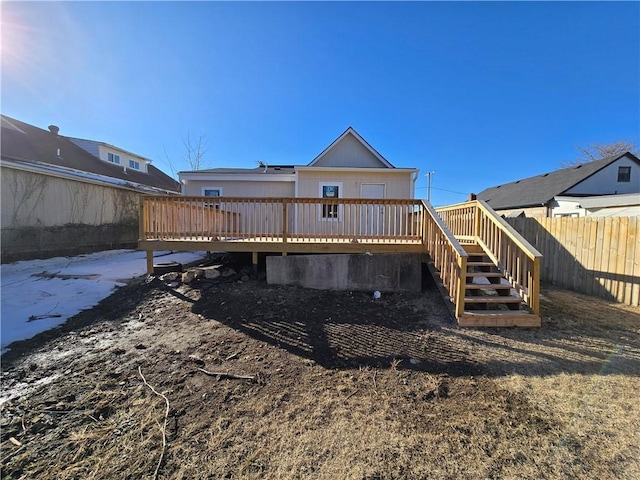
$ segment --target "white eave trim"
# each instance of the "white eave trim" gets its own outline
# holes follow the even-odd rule
[[[302,167],[295,167],[296,171],[310,172],[331,172],[336,174],[339,176],[340,172],[376,173],[397,174],[418,173],[420,169],[412,168],[378,168],[356,167],[317,167],[306,166]]]
[[[200,181],[211,181],[215,182],[222,181],[228,181],[277,182],[284,182],[291,183],[295,182],[295,174],[218,174],[196,173],[179,173],[179,178],[182,183],[183,180]]]

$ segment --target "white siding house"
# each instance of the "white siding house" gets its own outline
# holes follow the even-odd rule
[[[596,209],[591,210],[586,205],[602,205],[598,209],[607,208],[611,214],[615,209],[628,215],[637,210],[628,208],[629,202],[633,203],[640,198],[640,160],[631,153],[627,153],[515,181],[510,183],[489,188],[478,194],[477,198],[486,202],[496,211],[506,216],[515,216],[524,215],[532,217],[589,216],[594,214]]]
[[[179,172],[183,195],[192,196],[258,197],[321,198],[332,194],[339,198],[375,198],[410,199],[414,197],[418,170],[413,168],[396,168],[366,142],[353,128],[351,126],[308,164],[303,166],[285,165],[265,165],[251,169],[220,168],[205,170]]]

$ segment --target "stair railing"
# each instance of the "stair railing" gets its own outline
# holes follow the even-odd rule
[[[451,302],[455,305],[455,318],[460,318],[464,311],[465,285],[468,255],[449,228],[431,205],[423,201],[423,208],[427,213],[423,226],[424,230],[423,237],[426,250],[430,256],[435,268],[439,271],[441,280],[449,295]]]
[[[540,272],[542,255],[485,202],[480,200],[435,209],[453,233],[463,243],[474,243],[480,245],[485,252],[498,267],[534,314],[539,316]]]

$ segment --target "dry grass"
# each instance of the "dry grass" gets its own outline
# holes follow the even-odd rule
[[[27,447],[3,464],[3,478],[152,478],[161,452],[165,402],[144,386],[136,370],[141,364],[147,380],[171,401],[166,452],[158,478],[307,479],[468,479],[489,478],[546,479],[640,478],[640,339],[640,310],[547,288],[543,305],[543,327],[538,330],[460,330],[445,321],[436,323],[432,304],[426,305],[423,296],[390,298],[383,311],[398,324],[328,318],[320,306],[327,300],[321,293],[280,289],[255,284],[248,289],[226,287],[202,301],[197,291],[185,292],[182,299],[159,290],[144,298],[127,316],[124,335],[95,327],[96,345],[103,345],[107,335],[112,341],[107,348],[88,349],[83,359],[63,357],[57,369],[73,368],[73,372],[2,406],[3,454],[17,448],[8,442],[9,435],[18,438]],[[194,355],[219,371],[259,375],[260,381],[218,380],[200,373],[188,355]],[[335,302],[372,316],[364,299],[337,295]],[[268,297],[277,307],[270,316],[260,309],[260,319],[251,317],[251,309]],[[362,361],[365,337],[376,351],[373,361]],[[46,348],[73,348],[74,341],[62,339]],[[33,361],[27,358],[15,362],[15,373]],[[311,311],[317,311],[323,322],[313,323]],[[412,323],[414,317],[429,320],[422,326]],[[51,408],[64,409],[70,413],[51,413]],[[290,325],[282,320],[284,315],[294,317]],[[398,353],[385,364],[383,357]],[[127,351],[114,356],[113,348]],[[140,312],[147,318],[137,323]]]

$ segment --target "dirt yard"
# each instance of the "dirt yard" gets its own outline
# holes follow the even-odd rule
[[[157,279],[125,286],[95,308],[77,315],[60,328],[15,345],[2,359],[1,452],[2,479],[112,479],[119,478],[208,479],[482,479],[486,478],[551,479],[639,479],[640,470],[640,310],[546,287],[542,293],[543,323],[540,329],[457,329],[436,290],[428,287],[422,294],[385,294],[376,302],[369,293],[318,291],[268,285],[258,278],[245,281],[233,276],[171,289]]]

